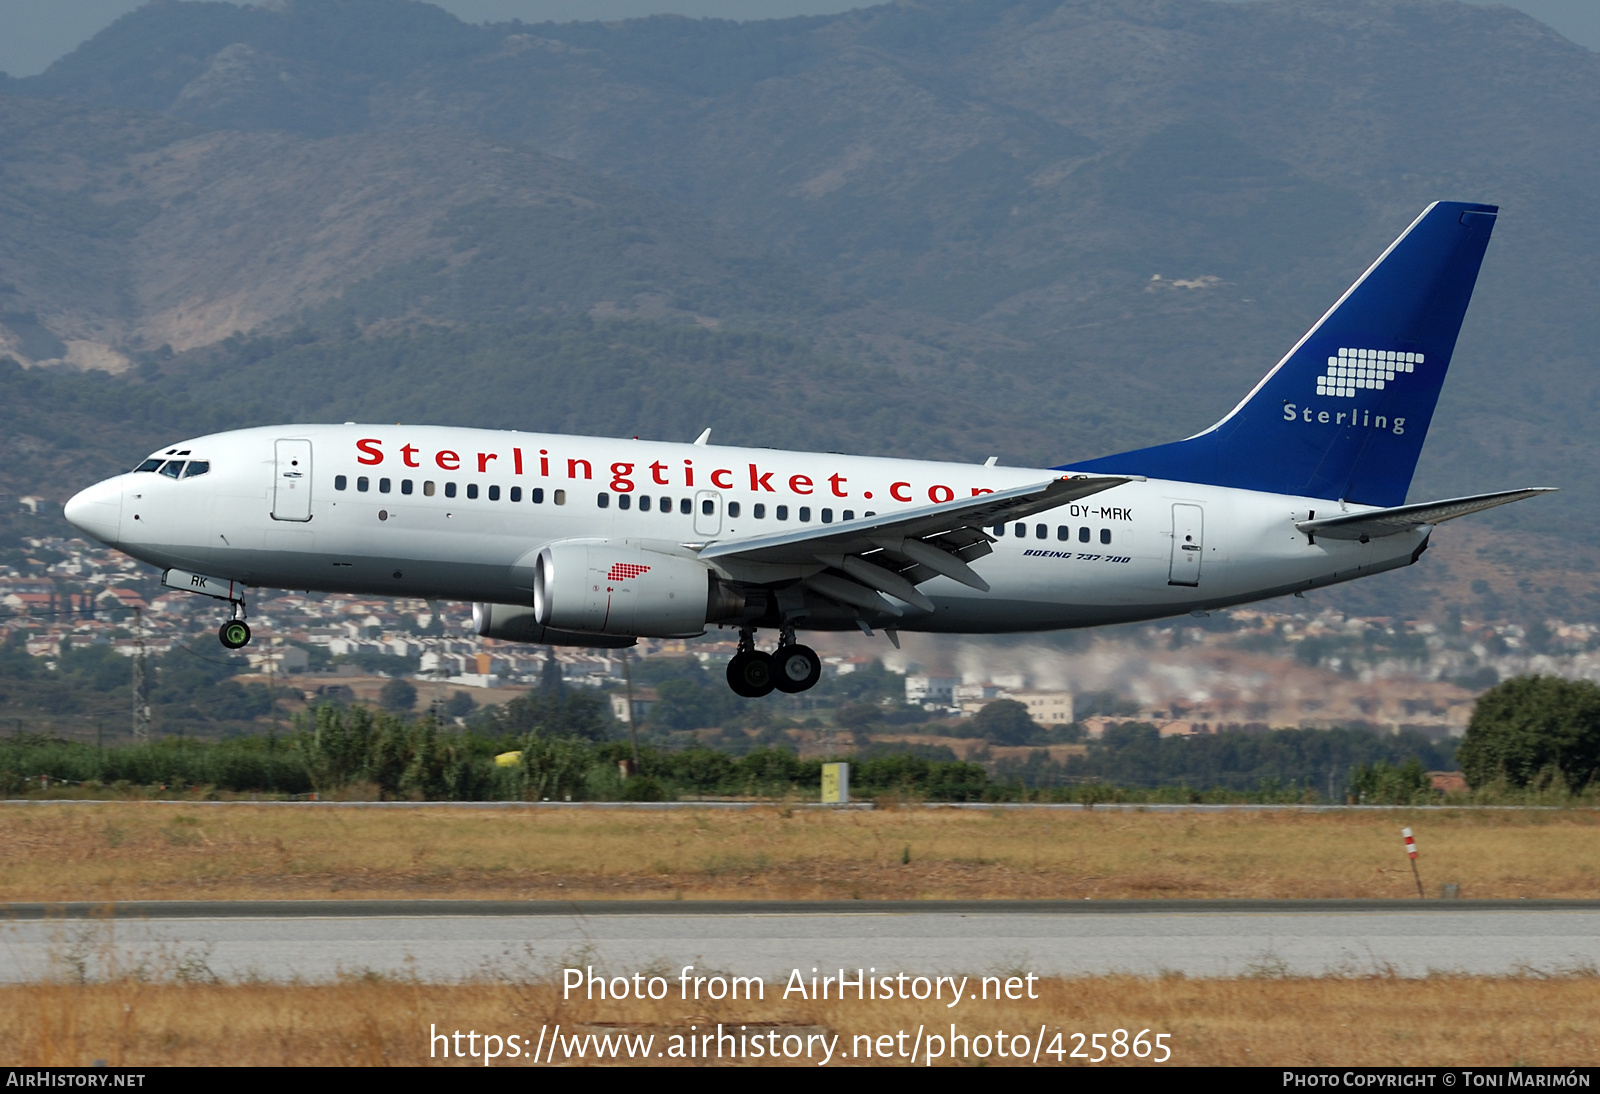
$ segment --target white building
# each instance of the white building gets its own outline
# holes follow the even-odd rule
[[[612,712],[615,719],[621,722],[630,723],[647,719],[651,708],[655,705],[658,698],[655,688],[645,687],[634,687],[632,699],[632,709],[630,714],[627,695],[623,692],[613,692],[610,697]]]
[[[1073,722],[1073,693],[1066,691],[1028,690],[1006,692],[1003,697],[1020,702],[1027,706],[1030,718],[1036,723],[1046,726],[1066,725]]]
[[[972,702],[981,703],[990,701],[1001,696],[1002,689],[999,685],[992,683],[980,683],[978,684],[956,684],[950,690],[950,698],[953,704],[958,705]]]
[[[952,701],[952,691],[960,682],[959,678],[918,674],[906,676],[905,681],[906,702],[916,704],[934,703],[948,706]]]
[[[309,668],[309,654],[302,648],[291,645],[252,647],[245,655],[249,663],[260,671],[265,672],[269,670],[280,674],[303,673]]]

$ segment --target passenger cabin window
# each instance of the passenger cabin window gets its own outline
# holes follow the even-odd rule
[[[165,463],[161,468],[159,473],[164,476],[176,479],[179,478],[185,465],[185,461],[179,460],[172,460]]]
[[[823,508],[821,511],[821,519],[823,523],[833,523],[834,511],[830,508]]]
[[[190,461],[185,473],[185,478],[192,478],[207,474],[209,471],[209,461]]]
[[[457,496],[457,485],[454,481],[445,482],[444,489],[444,493],[447,498],[453,498]]]
[[[715,514],[715,502],[709,498],[702,501],[701,510],[703,515],[710,516]]]
[[[413,480],[407,479],[403,479],[400,485],[402,495],[412,495],[414,486]]]
[[[392,480],[388,478],[380,478],[378,484],[378,491],[381,493],[390,493],[392,486]]]
[[[802,522],[809,522],[811,519],[811,507],[803,506],[799,508],[799,520]]]
[[[343,491],[347,489],[348,483],[348,479],[346,475],[335,475],[334,484],[335,489],[339,491]]]
[[[1006,533],[1006,526],[1002,524],[992,527],[992,534],[998,538],[1003,538]]]
[[[756,519],[764,519],[766,515],[766,506],[762,503],[757,503],[753,505],[753,517]]]
[[[477,483],[470,483],[467,485],[466,496],[469,499],[476,499],[479,495],[479,489]]]
[[[599,492],[597,495],[597,507],[603,509],[608,508],[610,503],[610,495],[606,492]]]
[[[566,504],[566,491],[562,489],[558,489],[553,492],[553,504],[560,506]]]
[[[738,501],[733,501],[728,503],[727,508],[727,512],[730,517],[735,518],[740,517],[741,505]]]
[[[1109,545],[1112,541],[1112,531],[1108,528],[1100,530],[1100,542],[1104,545]]]
[[[1071,531],[1069,526],[1063,526],[1057,527],[1057,539],[1060,541],[1066,541],[1070,540]]]
[[[533,488],[530,492],[530,501],[535,504],[542,504],[545,499],[545,493],[543,488]]]
[[[668,514],[673,513],[673,500],[669,497],[661,497],[659,500],[659,508],[661,512]]]
[[[854,511],[846,509],[842,514],[842,519],[847,522],[855,519]]]
[[[488,500],[492,501],[496,501],[500,500],[501,492],[501,488],[497,485],[490,485],[488,488]]]
[[[162,458],[157,457],[145,461],[135,469],[138,472],[155,472],[164,462]]]
[[[619,493],[617,499],[617,506],[619,510],[628,510],[631,506],[631,495],[624,493]]]
[[[1091,537],[1091,533],[1089,528],[1086,526],[1080,528],[1078,536],[1079,542],[1084,543],[1088,543]]]
[[[680,513],[683,515],[692,515],[693,509],[692,500],[688,497],[680,499]]]
[[[1048,538],[1048,526],[1042,523],[1035,526],[1035,535],[1037,539],[1043,540]]]
[[[1026,538],[1027,534],[1027,526],[1023,523],[1017,522],[1014,527],[1014,534],[1019,538]]]
[[[652,498],[648,495],[640,495],[638,507],[640,512],[650,512],[652,505]]]
[[[430,480],[425,480],[423,484],[423,495],[429,497],[435,496],[436,490],[436,484]]]
[[[523,490],[520,486],[512,486],[509,491],[509,500],[514,503],[521,502]]]
[[[785,505],[779,505],[775,507],[776,520],[785,521],[789,519],[789,508]]]

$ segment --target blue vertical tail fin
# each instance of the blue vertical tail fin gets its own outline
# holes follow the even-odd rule
[[[1403,504],[1426,435],[1497,214],[1497,206],[1437,201],[1430,205],[1242,401],[1220,422],[1189,439],[1064,466],[1063,470],[1128,474],[1386,506]]]

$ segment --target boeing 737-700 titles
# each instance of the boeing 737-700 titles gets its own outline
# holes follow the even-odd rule
[[[266,587],[471,601],[479,635],[518,642],[623,647],[642,637],[699,636],[711,625],[737,628],[741,643],[726,672],[739,695],[805,691],[820,678],[820,658],[795,638],[801,630],[873,629],[989,633],[1074,628],[1200,612],[1342,582],[1415,563],[1439,522],[1542,492],[1540,487],[1406,505],[1406,495],[1496,217],[1496,206],[1435,202],[1420,216],[1225,418],[1189,439],[1047,470],[784,451],[690,444],[432,426],[298,425],[237,430],[180,441],[70,499],[65,516],[93,537],[164,570],[164,583],[231,602],[221,641],[232,649],[249,642],[245,590]],[[778,632],[773,652],[756,647],[760,628]]]

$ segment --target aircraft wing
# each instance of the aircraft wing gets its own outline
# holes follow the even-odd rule
[[[813,591],[845,604],[898,616],[903,612],[876,594],[884,592],[927,611],[934,605],[914,586],[941,574],[984,592],[990,587],[967,563],[991,552],[992,538],[982,528],[1026,518],[1133,480],[1132,476],[1068,475],[958,501],[919,507],[840,523],[808,525],[789,532],[697,545],[700,558],[720,563],[746,580],[791,581],[798,576]]]
[[[1551,487],[1535,487],[1407,505],[1361,513],[1300,521],[1296,523],[1297,529],[1313,537],[1362,541],[1387,536],[1446,521],[1555,490]]]

